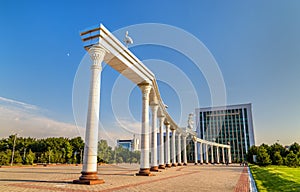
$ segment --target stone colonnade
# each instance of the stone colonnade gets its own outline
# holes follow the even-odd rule
[[[154,89],[150,82],[144,81],[138,85],[142,94],[142,114],[141,137],[141,150],[140,169],[137,175],[148,176],[152,175],[150,171],[157,171],[166,167],[187,165],[187,160],[186,143],[188,133],[187,133],[180,128],[178,129],[176,125],[171,125],[170,121],[163,112],[156,99],[150,98],[150,94],[152,90],[152,97],[155,97]],[[104,179],[99,179],[97,173],[97,156],[98,134],[99,119],[100,99],[100,90],[101,74],[102,68],[101,64],[107,51],[98,45],[94,45],[87,50],[92,60],[88,109],[85,138],[85,147],[83,161],[83,165],[81,175],[78,180],[74,180],[73,183],[88,184],[95,184],[104,183]],[[200,150],[201,152],[203,144],[205,144],[206,163],[208,163],[208,143],[202,142],[195,139],[195,164],[198,164],[198,159],[197,143],[200,143]],[[214,151],[213,146],[217,147],[217,154],[219,154],[219,146],[212,142],[211,147],[211,159],[214,160]],[[151,130],[150,132],[149,111],[150,113],[149,107],[150,105],[152,116]],[[230,147],[227,151],[228,155],[228,162],[231,163]],[[159,126],[159,155],[158,150],[157,130]],[[222,149],[222,161],[225,162],[224,147]],[[200,152],[200,162],[203,162],[203,154]],[[163,127],[165,124],[166,135],[164,135]],[[176,149],[176,132],[177,134],[177,152]],[[150,144],[151,146],[151,163],[150,160]],[[217,160],[219,161],[219,155],[216,156]],[[183,141],[183,146],[181,146],[181,141]],[[171,130],[173,134],[169,134]],[[181,161],[183,158],[183,165]],[[171,137],[171,144],[170,141],[170,135]],[[157,121],[159,122],[157,127]]]
[[[210,163],[214,164],[215,163],[219,164],[220,162],[225,164],[226,163],[230,164],[231,162],[231,149],[229,145],[224,145],[207,141],[199,139],[194,138],[194,144],[195,148],[194,149],[195,153],[195,157],[197,155],[195,158],[195,164],[198,164],[199,161],[202,165],[204,161],[206,164]],[[225,151],[226,149],[227,153],[226,155]],[[209,157],[209,152],[210,154],[210,160]],[[199,146],[199,149],[196,148]],[[201,141],[196,141],[199,140]],[[196,144],[199,143],[198,145]],[[210,148],[210,152],[209,150]]]

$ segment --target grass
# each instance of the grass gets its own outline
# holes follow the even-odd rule
[[[294,168],[283,166],[274,166],[260,167],[256,165],[250,165],[251,172],[255,181],[258,191],[262,192],[266,191],[275,192],[283,192],[296,191],[300,191],[300,168]]]

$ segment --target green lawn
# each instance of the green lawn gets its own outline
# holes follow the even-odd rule
[[[257,188],[259,192],[266,191],[274,192],[276,191],[280,192],[291,191],[300,191],[300,168],[292,168],[284,166],[273,166],[261,167],[254,165],[250,165],[250,168],[253,176],[256,183]]]

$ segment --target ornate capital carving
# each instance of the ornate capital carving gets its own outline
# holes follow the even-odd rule
[[[167,120],[166,122],[165,120],[164,125],[169,126],[170,124]]]
[[[138,85],[142,92],[143,99],[147,99],[148,100],[149,99],[149,95],[151,90],[151,85],[148,83],[140,83],[142,84],[138,84]]]
[[[92,59],[93,65],[101,66],[101,64],[104,58],[106,51],[102,48],[98,46],[92,46],[88,51],[89,54],[91,59]]]
[[[172,125],[170,128],[172,131],[177,129]]]
[[[163,111],[160,107],[158,110],[158,117],[161,118],[165,118],[165,114],[164,116]]]
[[[150,104],[150,109],[151,107],[152,112],[157,114],[158,108],[158,104]]]

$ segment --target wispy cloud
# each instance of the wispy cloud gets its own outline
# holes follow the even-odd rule
[[[14,133],[20,133],[20,136],[25,137],[45,138],[46,137],[73,137],[80,136],[84,138],[85,131],[85,127],[79,127],[74,124],[67,123],[55,120],[50,118],[43,114],[44,110],[37,106],[14,100],[0,97],[0,137],[6,137]],[[133,121],[129,119],[119,119],[115,122],[105,126],[101,125],[99,131],[99,139],[103,139],[107,140],[110,146],[115,146],[118,139],[132,139],[134,134],[139,140],[141,132],[141,123],[137,121]]]
[[[42,114],[43,109],[33,105],[18,101],[1,97],[0,98],[0,137],[6,137],[13,133],[22,133],[19,135],[26,137],[35,137],[39,138],[46,137],[74,137],[80,135],[82,132],[82,128],[77,128],[75,125],[63,122],[58,121],[54,119],[49,118]]]
[[[0,105],[12,106],[19,107],[30,110],[38,110],[39,108],[37,106],[33,105],[18,101],[2,97],[0,97]]]

